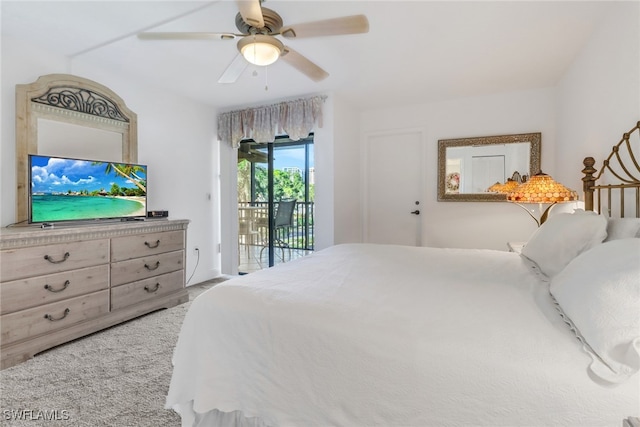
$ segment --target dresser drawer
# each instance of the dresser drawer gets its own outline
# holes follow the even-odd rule
[[[79,242],[73,242],[24,248],[3,250],[0,256],[0,281],[4,282],[22,278],[44,275],[109,263],[109,239],[93,240]]]
[[[89,293],[108,288],[108,283],[109,266],[105,264],[100,266],[86,268],[48,275],[0,283],[0,314],[5,314]]]
[[[111,264],[111,285],[112,287],[139,280],[160,275],[170,272],[184,269],[184,251],[181,250],[168,253],[128,260]]]
[[[111,310],[114,311],[130,305],[140,303],[158,296],[180,290],[184,287],[184,270],[180,270],[143,280],[138,281],[115,287],[111,289]]]
[[[111,244],[111,261],[114,262],[136,258],[151,255],[184,249],[185,231],[179,230],[173,231],[153,233],[131,236],[120,237],[112,239]]]
[[[0,321],[1,338],[3,345],[62,329],[74,324],[88,320],[109,313],[109,290],[104,290],[93,293],[41,306],[1,316]]]

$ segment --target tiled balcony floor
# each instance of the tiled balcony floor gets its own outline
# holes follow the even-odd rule
[[[268,268],[268,249],[260,245],[249,245],[239,244],[239,264],[238,271],[241,273],[250,273],[264,268]],[[312,253],[312,251],[292,249],[291,250],[284,248],[284,262],[289,262],[290,260],[302,257]],[[283,262],[282,256],[283,252],[279,248],[275,248],[275,264],[277,265]],[[262,256],[259,255],[262,251]]]

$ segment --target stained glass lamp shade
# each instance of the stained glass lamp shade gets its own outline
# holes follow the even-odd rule
[[[532,216],[539,226],[543,224],[547,217],[550,208],[557,203],[561,203],[570,202],[578,200],[578,194],[574,191],[557,182],[549,175],[541,172],[531,177],[527,182],[520,185],[507,194],[507,201],[514,202],[522,207]],[[539,220],[533,216],[529,210],[521,204],[530,204],[536,203],[542,207],[542,204],[551,204],[544,211]]]

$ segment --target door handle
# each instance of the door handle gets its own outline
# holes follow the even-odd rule
[[[418,215],[420,214],[420,210],[414,210],[416,211],[412,211],[411,214]]]

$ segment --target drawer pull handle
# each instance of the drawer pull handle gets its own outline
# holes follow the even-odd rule
[[[54,289],[51,285],[47,284],[44,285],[44,288],[49,291],[54,293],[63,291],[70,285],[70,281],[68,280],[66,280],[62,288],[58,289]]]
[[[157,269],[160,265],[160,261],[157,261],[155,266],[153,267],[148,266],[150,265],[145,264],[144,266],[147,270],[152,271]]]
[[[53,316],[49,314],[45,314],[44,317],[45,318],[50,321],[58,321],[63,319],[67,317],[67,316],[70,312],[70,308],[66,308],[63,315],[62,316],[58,318],[54,318]]]
[[[69,252],[66,252],[61,260],[53,260],[49,255],[45,255],[44,258],[46,260],[50,262],[51,263],[56,264],[61,263],[65,261],[69,258],[70,254]]]
[[[148,292],[148,293],[152,293],[156,292],[159,288],[160,287],[160,283],[156,283],[154,288],[152,290],[147,284],[144,288],[144,290]]]
[[[152,244],[146,241],[143,243],[149,248],[157,248],[159,246],[160,242],[160,240],[157,240],[156,242]]]

